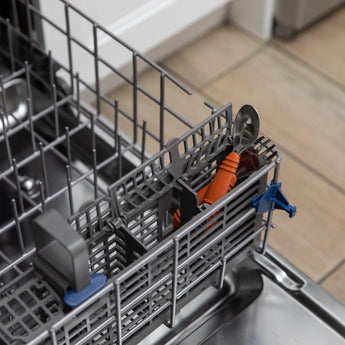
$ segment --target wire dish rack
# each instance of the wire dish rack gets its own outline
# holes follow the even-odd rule
[[[65,15],[65,27],[42,15],[28,0],[11,2],[26,13],[26,30],[20,30],[14,21],[0,16],[1,40],[0,55],[9,67],[0,79],[1,95],[1,109],[0,144],[1,156],[6,158],[1,164],[0,177],[1,189],[6,192],[4,216],[0,225],[0,344],[135,344],[164,321],[172,328],[179,309],[213,283],[222,289],[227,265],[233,260],[248,256],[252,251],[267,245],[272,211],[265,222],[252,205],[253,198],[266,191],[268,171],[274,170],[274,179],[277,183],[280,157],[269,139],[261,137],[248,151],[259,161],[257,169],[241,179],[232,191],[201,213],[190,215],[190,220],[177,230],[172,227],[173,215],[181,199],[195,198],[195,193],[211,181],[220,163],[232,147],[232,104],[220,109],[213,108],[211,116],[195,127],[166,104],[165,86],[168,81],[188,94],[187,89],[168,73],[120,40],[68,2],[56,0],[62,7]],[[88,249],[89,273],[103,273],[107,278],[106,286],[73,310],[66,308],[58,292],[37,271],[32,263],[36,253],[35,243],[32,239],[32,219],[52,208],[57,208],[72,227],[84,240]],[[57,61],[36,42],[34,27],[39,20],[62,34],[66,41],[67,67]],[[121,109],[121,99],[110,100],[101,92],[100,67],[105,65],[114,75],[132,88],[132,113]],[[99,53],[99,33],[107,36],[132,56],[132,68],[128,75],[116,68]],[[156,105],[159,111],[158,130],[138,121],[137,101],[140,94]],[[78,72],[78,65],[73,56],[75,45],[91,56],[94,62],[95,85],[89,85]],[[159,98],[138,84],[138,63],[144,63],[159,74]],[[72,13],[86,20],[93,33],[93,49],[89,48],[74,37],[70,23]],[[19,120],[12,114],[8,100],[9,84],[19,80],[23,85],[19,93],[23,95],[26,116]],[[186,134],[177,139],[167,140],[163,129],[167,115],[185,128]],[[110,125],[101,115],[102,102],[113,108],[115,125]],[[81,88],[94,95],[96,109],[92,110],[81,101]],[[157,143],[158,153],[150,158],[146,156],[145,144],[148,137]],[[124,135],[119,126],[122,117],[131,123],[132,136]],[[25,189],[25,174],[33,169],[36,173],[32,189]],[[57,181],[54,162],[58,160],[64,179]],[[79,148],[81,141],[86,148],[87,155],[81,160]],[[86,194],[81,197],[89,201],[82,205],[78,197],[82,189]],[[70,84],[62,83],[58,75],[62,71]],[[261,232],[265,233],[263,244],[260,239]]]

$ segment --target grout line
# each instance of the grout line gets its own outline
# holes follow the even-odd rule
[[[336,183],[326,175],[322,173],[313,166],[307,163],[302,159],[275,140],[273,138],[272,140],[277,143],[278,149],[301,165],[306,169],[316,176],[322,180],[327,184],[345,196],[345,188],[342,186]],[[211,104],[218,107],[222,106],[219,101],[216,100],[211,97],[201,89],[193,85],[182,77],[176,74],[183,83],[190,85],[191,89],[197,92],[207,100],[211,102]],[[266,136],[263,132],[262,134]],[[231,102],[231,98],[229,101]],[[166,66],[163,67],[166,68]]]
[[[189,81],[183,76],[176,73],[163,63],[161,63],[164,69],[168,70],[172,74],[178,76],[179,79],[193,90],[199,93],[205,100],[209,100],[213,105],[219,107],[221,106],[220,102],[214,99],[202,90],[206,85],[215,81],[223,75],[227,74],[237,68],[243,65],[266,49],[270,45],[274,49],[278,50],[277,43],[269,42],[264,44],[258,48],[253,52],[247,56],[237,63],[233,65],[213,78],[202,86],[197,86]],[[277,142],[279,150],[283,152],[305,168],[312,173],[322,180],[330,186],[338,191],[345,196],[345,188],[332,180],[326,175],[322,173],[313,166],[307,163],[302,159],[292,152]],[[287,52],[282,47],[281,51],[288,53],[286,55],[294,58],[295,62],[307,66],[312,72],[316,72],[327,79],[331,80],[345,91],[345,87],[328,77],[318,70],[309,65],[303,60],[297,57],[291,53]],[[229,100],[231,103],[231,95]]]
[[[305,67],[310,71],[315,73],[326,81],[329,82],[339,89],[345,92],[345,84],[342,83],[334,79],[330,76],[321,70],[311,64],[307,61],[291,52],[285,48],[284,47],[283,45],[278,43],[273,40],[272,40],[267,43],[271,48],[275,49],[283,54],[287,57],[294,61],[296,63]]]
[[[257,48],[252,52],[246,56],[217,74],[217,75],[212,77],[207,81],[201,85],[200,86],[196,85],[193,84],[189,81],[182,75],[172,69],[170,69],[166,64],[165,66],[164,61],[158,64],[161,66],[166,70],[173,75],[175,75],[181,80],[185,83],[189,84],[190,85],[199,92],[202,92],[202,89],[206,87],[217,80],[218,79],[234,70],[238,68],[249,61],[253,58],[255,57],[267,48],[267,43],[263,43],[262,45]]]
[[[289,156],[305,168],[318,177],[323,181],[342,194],[345,195],[345,188],[342,186],[338,184],[318,170],[313,166],[307,163],[302,159],[292,152],[283,146],[278,143],[277,142],[278,150]]]
[[[344,258],[339,262],[325,274],[316,282],[319,284],[321,284],[326,280],[333,274],[343,265],[345,264],[345,258]]]
[[[283,152],[288,156],[292,158],[298,163],[315,175],[332,187],[342,194],[344,194],[345,196],[345,188],[332,180],[326,175],[325,175],[308,163],[307,163],[301,158],[297,156],[292,152],[282,145],[280,145],[277,141],[278,150]]]

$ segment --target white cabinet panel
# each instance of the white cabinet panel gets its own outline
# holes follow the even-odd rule
[[[146,53],[201,19],[228,3],[231,0],[150,0],[146,1],[138,0],[119,1],[111,0],[72,0],[71,3],[98,22],[113,34],[119,37],[142,53]],[[129,53],[119,47],[108,37],[99,30],[97,36],[100,55],[114,66],[119,67],[124,66],[130,62],[132,57]],[[73,10],[69,8],[71,33],[73,37],[77,39],[88,49],[93,50],[94,44],[92,25]],[[59,31],[44,25],[44,32],[46,45],[52,52],[54,57],[67,66],[68,62],[65,46],[67,42]],[[94,62],[90,54],[86,54],[78,45],[73,43],[72,50],[74,61],[78,61],[78,66],[74,66],[74,71],[78,70],[85,81],[92,84],[94,79]],[[54,0],[42,0],[40,4],[43,13],[61,24],[61,29],[66,30],[66,24],[64,18],[64,5]],[[106,77],[108,73],[107,68],[100,68],[100,78]]]

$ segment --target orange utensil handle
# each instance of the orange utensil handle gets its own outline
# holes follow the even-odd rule
[[[218,170],[204,197],[203,203],[208,203],[206,204],[211,205],[222,197],[233,188],[236,183],[237,179],[235,175],[240,161],[240,156],[234,152],[230,152],[223,161]],[[203,233],[207,232],[209,229],[217,223],[217,221],[215,221],[203,231]],[[216,216],[220,211],[218,211],[209,218],[209,221]]]
[[[173,226],[176,230],[177,229],[180,227],[181,223],[181,214],[180,209],[177,209],[174,214],[173,221]],[[201,204],[208,189],[211,183],[209,183],[209,184],[205,186],[197,192],[198,199],[199,205]]]
[[[236,183],[237,179],[235,175],[240,161],[240,156],[234,152],[230,152],[223,161],[218,170],[212,182],[207,185],[197,192],[199,204],[206,203],[211,205],[226,194]],[[175,229],[179,229],[181,222],[181,213],[180,209],[177,209],[174,214],[173,221],[173,225]]]
[[[230,152],[223,161],[218,170],[204,197],[203,202],[211,205],[225,195],[236,183],[237,179],[235,175],[240,161],[240,156],[234,152]]]

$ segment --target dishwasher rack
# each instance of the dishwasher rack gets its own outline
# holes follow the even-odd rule
[[[172,226],[172,218],[181,198],[195,198],[195,193],[211,181],[220,163],[232,147],[232,108],[230,104],[220,109],[213,108],[211,116],[195,127],[165,103],[165,82],[171,82],[189,94],[187,89],[165,71],[117,38],[66,1],[58,1],[64,9],[66,26],[62,28],[51,19],[45,17],[27,1],[16,0],[17,6],[23,6],[27,15],[28,35],[22,32],[9,20],[0,16],[0,23],[6,44],[0,48],[0,52],[9,64],[10,72],[1,79],[3,131],[0,135],[0,143],[7,157],[7,167],[1,168],[0,179],[11,191],[12,219],[0,227],[0,297],[0,344],[83,344],[136,343],[163,322],[174,326],[178,310],[214,282],[221,289],[229,262],[246,257],[254,250],[266,248],[272,211],[265,222],[252,205],[253,198],[266,191],[267,177],[270,170],[274,170],[274,182],[278,179],[280,156],[269,139],[259,138],[250,150],[261,166],[248,177],[242,179],[234,189],[214,204],[196,215],[176,231]],[[88,245],[90,274],[100,272],[107,276],[107,285],[81,305],[72,310],[66,309],[60,297],[31,264],[37,250],[26,238],[33,218],[60,200],[62,195],[68,206],[66,219],[83,238]],[[65,66],[46,53],[34,39],[33,24],[37,20],[42,20],[65,36],[69,65]],[[105,65],[117,76],[132,87],[133,110],[130,115],[121,108],[121,100],[111,101],[102,93],[99,74],[100,65]],[[6,83],[19,78],[25,80],[28,117],[11,129],[7,126]],[[115,68],[98,53],[98,35],[101,31],[132,54],[132,69],[129,77]],[[137,97],[141,94],[159,107],[159,133],[138,122]],[[78,45],[94,58],[95,87],[88,85],[78,73],[73,56],[73,45]],[[90,166],[82,167],[71,156],[73,141],[85,127],[91,132],[93,138],[90,149]],[[38,196],[34,198],[22,192],[19,183],[20,172],[33,163],[41,167]],[[85,19],[93,29],[93,50],[85,46],[73,36],[70,23],[71,12]],[[153,95],[138,84],[138,60],[159,72],[159,98]],[[66,166],[66,183],[52,192],[49,187],[51,178],[47,172],[46,160],[50,155],[57,156]],[[180,138],[167,141],[164,132],[164,118],[169,115],[190,130]],[[78,185],[85,182],[90,185],[92,200],[78,211],[74,202]],[[16,135],[23,132],[28,136],[30,151],[26,156],[19,156],[11,145]],[[51,140],[45,139],[37,128],[40,119],[52,117],[54,132]],[[82,85],[96,97],[95,113],[81,102],[80,89]],[[110,128],[100,115],[102,102],[114,108],[114,128]],[[148,136],[157,142],[160,151],[149,159],[145,154],[145,140]],[[100,171],[110,164],[116,171],[112,183],[101,183]],[[99,133],[113,146],[113,151],[103,158],[99,149]],[[120,116],[126,118],[132,125],[132,137],[124,136],[118,126]],[[75,116],[70,128],[59,128],[59,117],[69,111]],[[36,110],[33,101],[45,93],[36,86],[48,87],[48,101]],[[64,71],[69,77],[69,88],[58,86],[57,70]],[[128,156],[135,157],[132,168],[127,171],[123,170],[123,162]],[[265,236],[262,244],[259,236],[264,232]]]

